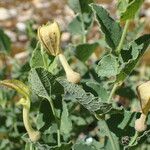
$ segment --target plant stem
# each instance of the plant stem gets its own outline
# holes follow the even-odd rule
[[[58,119],[57,118],[56,113],[53,102],[51,98],[49,98],[50,105],[52,110],[53,115],[54,115],[57,126],[58,130],[57,128],[57,142],[58,146],[61,146],[60,135],[60,124]]]
[[[82,43],[86,43],[86,38],[85,29],[83,17],[82,12],[81,14],[81,22],[83,34],[82,37]]]
[[[118,150],[118,148],[117,148],[111,133],[107,124],[104,118],[103,120],[99,115],[95,115],[95,116],[98,120],[103,122],[104,127],[108,137],[112,146],[112,150]]]
[[[124,41],[126,36],[127,31],[130,21],[128,19],[125,24],[123,32],[120,40],[119,44],[116,49],[116,53],[119,54],[123,46]]]
[[[110,103],[111,99],[115,92],[118,86],[118,83],[115,83],[111,91],[108,99],[107,102]]]
[[[60,136],[60,130],[58,128],[57,133],[57,139],[58,147],[62,146],[61,145]]]
[[[131,141],[128,146],[132,146],[135,142],[139,134],[138,130],[137,132],[136,130],[135,134],[131,140]]]
[[[57,128],[57,138],[58,146],[62,145],[61,144],[60,139],[60,131],[59,127],[60,129],[60,124],[56,114],[55,108],[53,102],[53,101],[49,96],[49,101],[52,111],[53,114],[57,125],[58,130]],[[47,69],[48,69],[47,64],[45,60],[43,47],[41,44],[41,52],[44,65],[44,68]]]
[[[82,33],[83,33],[82,38],[82,43],[86,43],[86,38],[85,29],[84,20],[81,8],[81,5],[80,8],[80,13],[81,21]]]

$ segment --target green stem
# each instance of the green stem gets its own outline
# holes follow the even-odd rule
[[[61,144],[60,137],[60,123],[57,117],[55,109],[53,102],[53,101],[49,96],[49,101],[52,111],[53,114],[57,125],[58,130],[57,128],[57,138],[58,146],[62,145]],[[47,64],[45,60],[43,47],[41,43],[41,51],[42,57],[44,64],[44,68],[47,69],[48,69],[48,68]]]
[[[49,98],[50,105],[52,110],[53,115],[54,115],[57,126],[57,142],[58,146],[61,146],[60,135],[60,124],[58,119],[56,113],[53,102],[51,98]]]
[[[81,22],[83,34],[82,37],[82,43],[86,43],[86,38],[85,29],[83,17],[82,12],[80,16],[81,16]]]
[[[128,146],[132,146],[136,141],[137,138],[139,134],[138,130],[137,132],[136,130],[135,134],[131,140],[131,141]]]
[[[123,46],[124,41],[126,36],[127,31],[130,21],[128,19],[125,24],[123,32],[120,40],[119,44],[116,49],[116,53],[119,54]]]
[[[60,136],[60,131],[61,130],[57,129],[57,139],[58,147],[62,146],[61,145]]]
[[[100,121],[102,121],[106,132],[111,144],[112,148],[112,150],[116,150],[119,148],[117,148],[114,140],[108,126],[104,118],[103,120],[99,115],[95,115],[96,118]]]
[[[85,28],[83,16],[82,11],[80,6],[80,13],[81,21],[81,25],[83,33],[82,38],[82,43],[86,43],[86,39]]]
[[[42,59],[44,64],[44,68],[47,69],[48,69],[46,59],[45,61],[44,52],[45,54],[43,47],[41,43],[41,51]]]
[[[115,92],[118,86],[118,85],[119,84],[115,83],[111,91],[108,99],[107,102],[110,103],[111,99]]]

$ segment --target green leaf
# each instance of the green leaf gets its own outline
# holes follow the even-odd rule
[[[30,64],[31,68],[36,68],[45,66],[44,65],[43,58],[42,57],[41,50],[38,45],[37,43],[37,45],[33,52],[30,60]]]
[[[68,2],[70,7],[73,9],[76,14],[78,14],[70,23],[68,27],[69,31],[70,32],[75,35],[77,34],[84,35],[85,35],[87,30],[91,27],[93,20],[93,14],[91,8],[90,9],[89,4],[93,2],[93,0],[69,0]]]
[[[25,149],[26,150],[35,150],[35,149],[32,143],[28,142],[27,144],[26,142]]]
[[[10,38],[6,35],[2,29],[0,29],[0,51],[3,51],[9,53],[11,49],[11,42]]]
[[[75,144],[74,143],[73,150],[98,150],[103,149],[104,144],[99,142],[98,142],[92,138],[92,141],[90,143],[82,141],[78,142]]]
[[[97,94],[100,99],[104,102],[106,102],[109,96],[108,92],[107,91],[102,85],[102,84],[97,83],[99,82],[87,82],[86,85],[93,89]]]
[[[22,82],[18,80],[14,80],[16,79],[12,80],[6,80],[0,81],[0,85],[6,86],[15,90],[20,94],[26,98],[29,98],[30,94],[30,90],[29,90],[28,86],[27,86]]]
[[[83,126],[87,125],[87,123],[85,119],[79,116],[71,115],[70,117],[73,122],[74,122],[79,126]]]
[[[119,146],[120,144],[119,144],[119,140],[118,137],[114,133],[111,132],[111,135],[114,141],[114,144],[116,148],[115,148],[115,150],[120,150],[120,146]],[[105,144],[104,149],[109,150],[112,149],[112,145],[110,141],[109,137],[107,138],[106,144]],[[109,136],[107,135],[107,136]]]
[[[76,47],[75,52],[76,57],[80,60],[84,62],[88,59],[98,46],[98,43],[94,43],[90,44],[86,43],[85,44],[81,44]]]
[[[48,101],[44,100],[42,101],[41,102],[39,110],[39,113],[37,117],[36,123],[37,125],[37,129],[43,131],[47,130],[52,124],[55,120],[55,119],[52,112],[50,105],[50,103]]]
[[[119,65],[117,59],[116,61],[116,57],[111,54],[109,54],[103,57],[102,58],[99,62],[96,68],[96,71],[99,77],[107,77],[116,76],[118,73],[118,69]]]
[[[96,15],[96,18],[101,27],[101,29],[105,36],[106,41],[109,46],[112,50],[115,50],[117,47],[120,41],[122,34],[122,29],[119,24],[120,23],[117,23],[114,19],[110,17],[109,13],[102,7],[98,5],[94,4],[91,5]]]
[[[66,95],[72,97],[70,98],[75,99],[82,105],[92,113],[96,113],[101,114],[109,113],[112,109],[112,104],[108,103],[103,103],[100,99],[100,98],[95,97],[90,93],[86,92],[79,86],[75,84],[71,83],[70,84],[67,80],[59,79],[60,84],[64,87],[64,90]]]
[[[78,35],[79,33],[79,35],[85,33],[83,31],[82,22],[81,24],[81,19],[80,15],[78,15],[69,23],[68,28],[69,32],[74,35]]]
[[[125,21],[126,20],[133,19],[135,16],[137,12],[141,6],[143,4],[144,0],[132,0],[128,5],[126,9],[121,15],[121,20]]]
[[[29,74],[29,81],[31,85],[31,89],[39,96],[43,98],[46,98],[48,100],[50,99],[51,95],[56,94],[60,94],[64,91],[62,91],[62,86],[56,81],[56,77],[51,74],[51,73],[46,70],[42,68],[34,68],[36,69],[31,69],[30,73]]]
[[[63,109],[61,117],[61,120],[60,131],[65,134],[69,134],[72,129],[72,123],[69,117],[69,115],[67,105],[64,100],[63,102]]]
[[[130,0],[118,0],[117,5],[117,10],[119,11],[119,15],[120,14],[125,11],[128,5],[128,1]]]
[[[140,45],[139,45],[134,41],[128,44],[130,45],[127,45],[127,48],[126,46],[123,50],[122,48],[121,55],[121,56],[124,62],[129,62],[131,59],[134,60],[138,58],[140,50],[143,48],[143,43]]]
[[[68,0],[68,3],[71,9],[76,13],[81,12],[80,1],[78,0]]]
[[[92,24],[93,20],[93,16],[92,14],[88,15],[90,14],[84,14],[81,18],[81,15],[77,15],[69,24],[68,26],[68,30],[71,34],[76,35],[85,35],[90,28]]]
[[[73,148],[75,149],[73,150],[97,150],[91,146],[93,145],[89,145],[85,143],[81,142],[80,143],[76,143]]]
[[[72,144],[71,142],[67,143],[62,143],[61,146],[57,146],[51,147],[51,149],[49,150],[71,150]]]
[[[142,36],[135,40],[134,43],[139,46],[138,49],[139,53],[138,51],[138,56],[135,56],[138,58],[134,59],[131,59],[131,54],[129,53],[131,53],[133,48],[134,48],[131,44],[131,46],[129,50],[128,55],[125,55],[127,56],[123,55],[125,56],[122,55],[123,59],[124,59],[124,56],[127,57],[125,59],[128,62],[126,63],[125,63],[123,68],[119,74],[118,73],[116,82],[124,81],[126,77],[128,77],[135,67],[138,62],[139,62],[140,58],[141,58],[148,47],[150,43],[150,34],[146,34]],[[137,45],[136,48],[137,50]]]
[[[119,140],[115,134],[109,130],[109,129],[105,120],[100,120],[98,123],[99,131],[100,129],[100,136],[102,132],[102,136],[106,136],[107,137],[107,141],[104,147],[104,149],[111,149],[120,150],[119,145]],[[114,148],[111,147],[113,146]],[[113,145],[112,144],[113,142]]]
[[[91,10],[89,6],[89,4],[93,2],[93,0],[68,0],[68,3],[71,8],[71,10],[72,8],[74,12],[77,13],[82,13],[83,14],[84,13],[92,11]]]

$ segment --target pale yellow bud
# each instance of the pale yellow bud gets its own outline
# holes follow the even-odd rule
[[[143,83],[137,87],[138,97],[139,95],[140,102],[142,113],[144,113],[146,116],[150,108],[150,81],[146,81],[148,82]]]
[[[45,48],[48,54],[55,56],[57,56],[60,52],[60,30],[58,25],[57,22],[52,22],[54,23],[47,23],[47,24],[42,26],[38,28],[38,37],[41,43]]]
[[[77,83],[79,82],[81,78],[80,74],[72,70],[72,68],[71,68],[66,60],[65,56],[61,53],[60,48],[60,30],[58,24],[55,22],[51,23],[46,24],[48,25],[44,25],[41,27],[39,27],[38,32],[38,36],[41,43],[45,48],[48,54],[55,56],[59,55],[58,56],[60,61],[66,73],[67,79],[70,82]]]
[[[140,118],[135,121],[135,130],[139,132],[141,132],[145,131],[147,127],[146,122],[146,115],[145,114],[141,114]]]

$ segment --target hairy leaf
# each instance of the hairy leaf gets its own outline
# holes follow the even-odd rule
[[[138,63],[140,59],[143,55],[150,43],[150,34],[146,34],[142,36],[135,40],[134,43],[136,43],[136,47],[133,47],[132,44],[129,50],[128,55],[124,56],[126,55],[122,55],[122,57],[126,57],[125,59],[127,63],[126,62],[123,68],[119,74],[118,73],[116,82],[122,81],[127,77],[129,76],[132,71],[135,67],[137,63]],[[135,56],[138,58],[134,59],[131,59],[131,53],[134,48],[136,48],[137,50],[137,45],[139,46],[138,48],[139,53],[138,51],[138,56]]]
[[[82,105],[91,112],[93,113],[104,114],[110,112],[112,109],[112,104],[104,103],[100,100],[100,98],[95,97],[90,93],[85,92],[81,87],[75,84],[67,82],[66,80],[59,79],[60,84],[64,87],[65,94],[68,95],[74,99],[75,99]]]
[[[69,23],[68,28],[69,32],[74,35],[80,34],[84,34],[82,25],[81,20],[81,19],[80,15],[78,15]]]
[[[108,92],[107,91],[102,85],[103,84],[99,84],[98,82],[88,82],[86,83],[87,85],[88,86],[94,90],[97,94],[100,99],[104,102],[106,102],[109,96]]]
[[[85,35],[87,30],[91,27],[93,20],[93,14],[91,8],[90,9],[89,4],[93,2],[93,0],[69,0],[68,2],[70,7],[73,9],[76,14],[78,14],[70,23],[68,27],[69,31],[73,34],[76,34]]]
[[[73,150],[101,150],[99,149],[103,148],[103,144],[99,142],[95,141],[97,140],[92,139],[92,142],[90,143],[87,142],[87,143],[83,141],[81,142],[77,142],[75,145],[74,143]]]
[[[0,51],[9,52],[10,52],[11,46],[11,42],[10,38],[6,35],[2,29],[0,29]]]
[[[67,143],[62,143],[61,146],[55,146],[51,147],[51,149],[49,150],[71,150],[72,144],[71,142]]]
[[[87,44],[81,44],[76,47],[75,52],[76,57],[80,60],[84,62],[88,59],[98,46],[98,43],[94,43],[90,44],[86,43]]]
[[[63,102],[63,109],[61,117],[61,122],[60,129],[62,133],[66,134],[70,133],[70,132],[72,128],[72,123],[69,117],[69,115],[67,105],[64,100]]]
[[[119,145],[119,141],[117,137],[113,132],[109,131],[109,130],[105,121],[106,120],[101,120],[98,122],[98,126],[100,130],[100,136],[102,133],[102,136],[106,136],[107,137],[104,147],[104,149],[111,149],[120,150]],[[113,146],[112,144],[113,142]]]
[[[43,98],[45,98],[49,100],[49,98],[50,98],[52,94],[59,94],[63,92],[62,90],[62,86],[55,80],[56,78],[51,73],[46,70],[42,68],[34,68],[36,69],[31,69],[29,76],[29,81],[31,85],[31,89],[39,96]]]
[[[32,54],[32,56],[30,60],[30,64],[31,68],[43,67],[44,65],[44,63],[42,57],[41,51],[38,45],[37,46],[34,50]]]
[[[101,27],[101,29],[105,36],[106,41],[109,46],[112,50],[115,50],[117,47],[120,41],[120,39],[122,35],[122,29],[119,24],[120,23],[117,23],[114,19],[110,17],[109,13],[102,7],[98,5],[94,4],[92,4],[92,7],[96,15],[97,20]]]
[[[135,15],[139,9],[142,4],[143,4],[144,0],[132,0],[128,5],[126,9],[121,15],[121,20],[126,21],[124,20],[132,19],[136,16]]]
[[[119,10],[119,14],[120,14],[125,11],[128,5],[129,0],[118,0],[117,7],[118,12]]]
[[[39,110],[39,114],[38,114],[36,122],[38,130],[41,129],[39,130],[44,131],[48,129],[52,124],[55,120],[55,119],[52,112],[51,107],[49,102],[45,100],[41,101]]]
[[[118,74],[118,69],[119,65],[117,59],[116,61],[116,57],[111,54],[109,54],[103,57],[102,58],[99,62],[96,68],[96,71],[99,77],[109,77],[114,76]]]
[[[68,0],[69,6],[73,9],[75,13],[83,13],[91,11],[90,7],[88,5],[94,1],[92,0]]]

